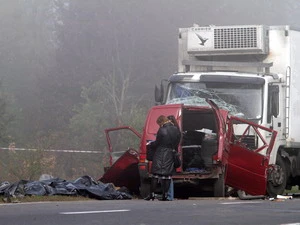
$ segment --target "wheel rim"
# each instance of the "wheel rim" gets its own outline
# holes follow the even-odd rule
[[[275,165],[270,175],[270,180],[269,180],[275,188],[276,187],[282,185],[284,181],[285,175],[283,170],[284,169],[279,166],[280,165]]]

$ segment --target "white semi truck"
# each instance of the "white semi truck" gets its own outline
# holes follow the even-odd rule
[[[158,104],[166,105],[171,104],[180,104],[198,106],[208,106],[206,99],[212,100],[219,108],[227,110],[232,115],[268,128],[277,131],[277,136],[269,160],[269,164],[275,164],[267,175],[267,193],[282,194],[284,190],[300,184],[300,32],[287,26],[244,25],[224,26],[201,26],[195,25],[192,27],[179,29],[178,44],[178,72],[170,76],[168,80],[163,81],[160,87],[155,89],[155,99]],[[261,145],[256,133],[246,129],[248,133],[239,133],[243,138],[243,142],[251,149]],[[243,125],[234,124],[237,135],[239,130],[244,131]],[[263,139],[268,140],[271,136],[269,132],[262,132]],[[260,154],[267,154],[262,150]]]

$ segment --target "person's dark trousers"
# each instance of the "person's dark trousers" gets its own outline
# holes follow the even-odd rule
[[[150,200],[154,200],[155,198],[155,191],[157,190],[158,184],[159,183],[161,184],[162,198],[161,200],[163,201],[167,201],[168,193],[170,187],[171,181],[171,179],[167,179],[159,178],[152,177],[151,179],[150,190],[150,194],[145,198],[143,199],[148,201]]]
[[[155,198],[155,190],[157,189],[158,185],[158,178],[152,177],[151,179],[150,190],[150,194],[145,198],[143,199],[148,201],[151,200],[153,201]]]
[[[161,183],[162,195],[162,201],[166,201],[168,196],[167,197],[169,189],[171,183],[171,179],[161,179]]]

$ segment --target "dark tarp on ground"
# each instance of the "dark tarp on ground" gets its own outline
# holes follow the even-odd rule
[[[103,183],[99,181],[97,182],[93,180],[90,176],[83,176],[73,181],[67,181],[59,178],[47,179],[49,180],[33,181],[21,180],[12,184],[6,181],[0,184],[0,195],[3,195],[5,197],[15,197],[29,195],[45,196],[58,195],[63,195],[82,196],[95,199],[102,200],[113,200],[132,199],[132,197],[129,193],[125,187],[121,187],[118,191],[112,183]]]

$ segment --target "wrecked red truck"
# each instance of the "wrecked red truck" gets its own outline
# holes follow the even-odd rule
[[[147,116],[142,135],[130,127],[124,127],[108,129],[106,131],[108,140],[109,148],[113,156],[121,150],[113,147],[112,134],[119,131],[126,129],[133,133],[135,137],[139,140],[137,149],[132,147],[126,149],[125,154],[112,163],[112,167],[108,170],[100,180],[106,182],[112,182],[120,186],[126,186],[134,192],[138,192],[143,198],[149,194],[151,161],[146,161],[146,143],[150,140],[154,140],[158,127],[156,120],[159,115],[173,115],[176,119],[183,135],[179,150],[182,164],[173,175],[175,196],[179,198],[187,198],[191,196],[213,196],[220,197],[225,196],[228,186],[237,190],[242,190],[251,195],[266,195],[268,169],[270,171],[269,158],[276,136],[276,131],[261,126],[234,116],[230,116],[226,110],[219,109],[217,105],[211,100],[207,100],[210,106],[187,106],[183,104],[161,105],[152,107]],[[248,141],[250,134],[256,136],[256,142],[252,143]],[[115,143],[120,144],[122,135],[115,135]],[[268,133],[270,138],[268,140],[264,139],[262,133]]]
[[[120,154],[113,152],[124,150],[131,146],[132,152],[136,152],[135,165],[138,171],[138,180],[135,185],[142,196],[147,195],[151,163],[146,161],[145,154],[146,149],[145,144],[147,140],[153,140],[158,127],[155,122],[159,115],[174,115],[180,126],[183,137],[180,147],[180,152],[183,165],[174,173],[175,194],[184,197],[207,193],[212,196],[224,196],[227,189],[241,190],[250,195],[263,195],[267,194],[271,196],[282,195],[284,191],[300,185],[300,123],[299,116],[300,106],[299,101],[300,73],[299,55],[300,51],[300,32],[289,26],[245,25],[219,26],[214,25],[202,26],[195,24],[191,27],[180,28],[177,36],[178,44],[178,64],[177,72],[173,74],[166,80],[162,80],[160,87],[155,87],[155,101],[157,106],[152,107],[147,116],[143,131],[134,143],[130,137],[125,140],[133,142],[120,147],[121,140],[116,143],[120,146],[110,147],[114,158],[112,168],[122,164],[123,156],[116,161]],[[111,172],[107,171],[104,177],[108,178]],[[110,137],[114,132],[106,130]],[[119,140],[122,135],[113,138]]]

